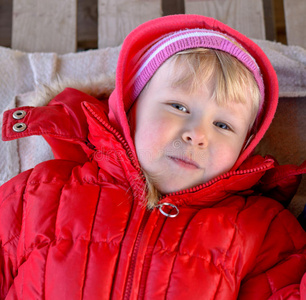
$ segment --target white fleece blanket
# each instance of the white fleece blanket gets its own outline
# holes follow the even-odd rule
[[[0,64],[1,68],[0,83],[0,115],[7,109],[26,105],[39,106],[46,104],[43,99],[36,96],[41,86],[48,85],[59,76],[63,81],[67,78],[80,82],[96,81],[103,74],[114,80],[116,65],[120,47],[108,48],[83,52],[60,55],[53,53],[25,53],[0,46]],[[255,40],[268,56],[277,72],[280,86],[280,97],[306,97],[306,50],[296,46],[288,46],[268,41]],[[52,151],[41,136],[34,136],[15,141],[5,142],[0,141],[0,185],[22,171],[26,170],[43,161],[53,158]],[[299,199],[299,211],[304,207]],[[3,123],[0,118],[0,125]]]

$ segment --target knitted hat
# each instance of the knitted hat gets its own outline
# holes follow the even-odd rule
[[[129,82],[126,87],[126,91],[129,96],[129,100],[131,105],[139,95],[142,90],[157,70],[165,61],[176,53],[187,49],[198,48],[209,48],[223,51],[229,53],[243,63],[246,68],[251,71],[258,85],[261,97],[259,105],[259,113],[261,110],[264,98],[264,85],[261,73],[259,67],[254,59],[235,39],[217,31],[202,29],[186,29],[163,36],[158,40],[142,55],[133,68]]]

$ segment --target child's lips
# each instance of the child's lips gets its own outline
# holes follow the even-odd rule
[[[180,166],[189,169],[199,169],[201,168],[198,163],[197,163],[191,159],[190,159],[186,157],[182,157],[168,156],[169,158],[170,159]]]

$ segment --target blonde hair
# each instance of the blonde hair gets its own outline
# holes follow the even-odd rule
[[[181,87],[186,88],[189,92],[193,92],[212,79],[216,79],[212,98],[220,105],[225,105],[232,102],[239,103],[246,103],[249,98],[252,102],[252,107],[254,118],[256,117],[259,107],[261,94],[253,74],[237,59],[224,51],[204,48],[195,48],[176,53],[168,60],[174,62],[173,82],[172,83],[174,87]]]
[[[143,173],[146,180],[146,186],[145,197],[147,200],[146,206],[149,210],[154,208],[155,207],[162,196],[161,194],[154,185],[152,178],[143,170]]]
[[[252,100],[252,110],[253,119],[250,125],[250,131],[254,125],[258,111],[261,95],[255,79],[252,73],[237,59],[228,53],[218,50],[202,48],[196,48],[178,52],[171,57],[166,61],[172,61],[174,69],[171,73],[173,87],[179,87],[184,88],[191,93],[201,88],[206,83],[215,78],[215,85],[213,88],[212,100],[214,100],[220,105],[227,105],[231,103],[245,103]],[[147,208],[151,209],[155,207],[160,199],[161,195],[155,187],[151,178],[146,173],[145,175],[147,186],[146,196],[147,200]]]

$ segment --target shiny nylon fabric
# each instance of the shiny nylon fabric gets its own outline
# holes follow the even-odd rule
[[[129,154],[125,141],[110,126],[102,109],[94,98],[72,89],[67,89],[55,98],[46,109],[54,105],[52,119],[55,125],[48,135],[49,144],[57,145],[54,140],[71,143],[71,149],[76,146],[89,153],[88,162],[58,159],[40,164],[33,169],[20,175],[0,188],[0,225],[1,251],[0,299],[216,299],[264,299],[273,294],[299,294],[299,281],[306,269],[305,248],[305,234],[293,216],[275,201],[253,192],[252,188],[263,175],[275,183],[275,177],[281,181],[273,160],[255,157],[245,163],[245,170],[222,179],[189,194],[166,196],[160,203],[170,202],[177,206],[180,212],[176,218],[167,218],[157,209],[148,212],[143,205],[143,182],[139,177],[139,170]],[[84,128],[88,135],[88,141],[81,142],[84,131],[76,131],[70,127],[65,131],[60,126],[64,114],[72,113],[65,101],[72,98],[83,108],[72,112],[82,120],[87,119]],[[33,125],[33,130],[39,126],[44,133],[45,116],[34,111],[41,108],[23,108],[28,111],[26,122]],[[305,168],[289,167],[282,171],[283,178],[305,172]],[[5,124],[10,125],[11,111],[5,114]],[[70,139],[71,131],[76,134]],[[171,214],[168,206],[164,209]]]
[[[176,16],[151,21],[135,30],[125,41],[118,62],[116,88],[108,101],[109,112],[105,104],[90,96],[72,89],[65,90],[43,108],[23,107],[27,114],[23,120],[28,126],[27,131],[17,134],[11,130],[14,121],[11,116],[15,109],[4,114],[2,139],[9,140],[35,134],[43,134],[55,154],[56,160],[45,162],[11,180],[0,188],[0,299],[199,299],[266,299],[273,296],[298,298],[301,279],[306,269],[305,246],[305,233],[291,214],[279,203],[264,195],[272,195],[282,202],[288,201],[297,187],[300,174],[305,173],[305,165],[278,167],[273,159],[256,156],[246,160],[268,127],[273,117],[277,101],[277,87],[276,78],[265,55],[255,44],[218,21],[200,16]],[[236,37],[239,42],[256,58],[263,72],[267,99],[263,119],[256,138],[239,159],[240,170],[226,175],[186,193],[179,193],[165,196],[159,203],[171,203],[179,209],[179,215],[175,218],[166,218],[157,207],[151,211],[145,209],[144,186],[128,124],[123,90],[134,59],[157,37],[184,26],[216,29]],[[171,207],[163,206],[166,212],[171,214]],[[291,193],[287,193],[289,183]]]

